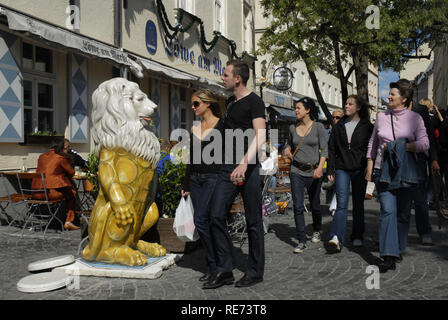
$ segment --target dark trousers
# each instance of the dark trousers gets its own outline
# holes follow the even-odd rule
[[[206,258],[207,269],[206,273],[216,273],[216,266],[215,251],[210,230],[210,201],[214,191],[217,179],[217,174],[207,173],[208,174],[191,173],[190,180],[190,193],[194,209],[194,221],[196,229],[198,233],[205,252]]]
[[[217,272],[230,272],[234,267],[233,243],[227,229],[226,222],[226,218],[229,211],[236,196],[240,191],[243,198],[249,245],[249,255],[245,274],[250,277],[263,277],[265,260],[264,243],[264,234],[262,216],[262,212],[261,181],[259,173],[260,166],[249,167],[246,173],[246,178],[243,186],[235,186],[230,179],[230,174],[234,168],[224,167],[219,173],[212,201],[211,220],[211,230],[216,252]]]
[[[290,172],[291,190],[293,202],[294,216],[296,227],[297,238],[300,243],[306,243],[305,221],[304,214],[305,206],[304,202],[305,188],[307,189],[308,194],[311,205],[314,232],[317,232],[321,230],[322,220],[320,205],[320,194],[322,179],[313,179],[313,177],[305,177],[299,174]]]
[[[431,183],[432,185],[432,180],[428,177],[426,182],[419,185],[416,189],[412,191],[414,193],[413,197],[415,212],[415,220],[417,232],[419,233],[420,237],[425,236],[431,236],[432,230],[429,220],[429,206],[427,201],[428,197],[428,188]]]

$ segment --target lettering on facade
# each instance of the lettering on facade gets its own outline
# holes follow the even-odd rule
[[[118,52],[117,50],[102,48],[99,46],[89,41],[85,40],[82,43],[84,51],[88,53],[93,54],[99,56],[112,58],[119,62],[128,63],[128,58],[126,54],[121,52]]]
[[[181,60],[189,64],[197,67],[206,71],[211,72],[218,76],[223,76],[225,68],[223,62],[219,58],[215,57],[211,60],[204,55],[199,55],[196,62],[196,59],[194,50],[184,46],[179,42],[178,38],[170,39],[165,35],[164,37],[165,47],[165,51],[168,57],[173,57]]]

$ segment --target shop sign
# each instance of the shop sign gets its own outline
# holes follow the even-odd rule
[[[150,20],[148,20],[146,26],[145,34],[146,42],[146,47],[148,51],[151,55],[155,54],[157,50],[157,30],[155,24]]]
[[[288,95],[283,94],[277,91],[268,88],[263,91],[263,99],[265,103],[269,103],[269,104],[286,108],[290,109],[292,105],[292,97]]]
[[[290,89],[292,85],[293,78],[293,74],[291,70],[289,68],[285,67],[279,67],[274,71],[273,76],[273,84],[278,90],[285,91]]]
[[[206,71],[211,72],[218,76],[222,76],[224,73],[225,65],[219,58],[215,57],[212,60],[201,54],[196,59],[196,55],[194,50],[184,46],[176,37],[173,39],[169,39],[165,34],[164,38],[165,42],[165,51],[168,57],[173,57],[181,60],[187,63]]]

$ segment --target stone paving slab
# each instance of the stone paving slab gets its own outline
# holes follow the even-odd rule
[[[256,301],[261,300],[313,300],[326,299],[330,300],[351,299],[357,300],[448,299],[448,233],[446,229],[438,230],[436,213],[431,210],[431,220],[435,245],[430,247],[420,245],[413,216],[410,231],[408,247],[403,260],[394,271],[379,275],[379,288],[368,289],[365,283],[373,283],[373,274],[366,269],[378,260],[378,231],[379,203],[370,199],[366,204],[365,219],[366,223],[365,246],[361,248],[355,248],[348,244],[340,254],[328,254],[324,248],[324,243],[309,243],[309,247],[303,254],[293,254],[292,250],[297,243],[292,212],[271,219],[271,232],[265,235],[266,260],[264,281],[250,288],[237,288],[233,286],[226,286],[213,290],[203,290],[198,280],[204,271],[205,257],[202,249],[198,249],[182,257],[174,266],[163,272],[161,277],[154,280],[93,277],[80,276],[78,288],[70,290],[66,288],[48,292],[31,294],[19,292],[16,287],[18,281],[29,274],[27,267],[29,263],[39,260],[69,254],[76,255],[80,237],[79,231],[66,232],[62,236],[49,234],[47,241],[34,236],[32,232],[26,231],[24,237],[13,234],[4,226],[0,226],[0,300],[8,299],[93,300],[228,300]],[[243,275],[248,252],[248,246],[246,242],[241,248],[235,246],[236,267],[234,273],[236,280]],[[332,217],[328,215],[328,206],[323,206],[323,239],[327,241]],[[311,234],[311,214],[306,214],[307,232]],[[347,236],[351,234],[351,218],[349,213]]]

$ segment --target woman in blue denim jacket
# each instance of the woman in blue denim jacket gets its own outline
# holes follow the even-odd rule
[[[402,260],[402,254],[406,248],[409,226],[409,221],[412,202],[412,192],[409,192],[409,186],[402,185],[391,189],[386,174],[383,178],[384,183],[380,181],[381,171],[386,161],[391,161],[390,154],[385,155],[388,151],[388,144],[402,138],[407,140],[401,149],[405,148],[407,156],[413,153],[423,152],[429,149],[429,141],[423,121],[420,115],[408,109],[412,100],[413,90],[411,83],[405,79],[390,84],[390,89],[388,106],[389,110],[378,114],[369,144],[367,155],[368,163],[366,173],[366,180],[375,182],[381,208],[379,234],[379,251],[383,260],[379,265],[380,273],[395,269],[395,262]],[[412,176],[417,177],[419,172],[406,172]],[[402,162],[405,159],[397,159]]]

